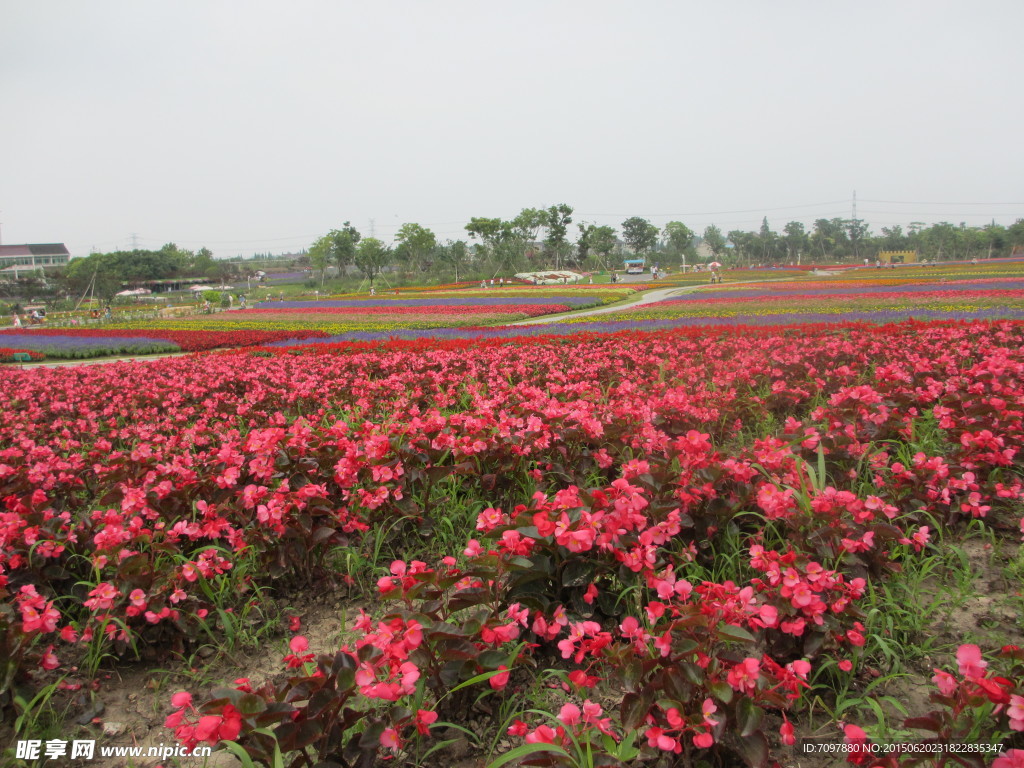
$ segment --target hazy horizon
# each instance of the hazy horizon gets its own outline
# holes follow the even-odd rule
[[[710,7],[654,1],[626,7],[608,2],[520,3],[514,9],[464,2],[350,4],[328,2],[131,4],[104,0],[86,5],[68,1],[4,5],[0,11],[0,104],[6,117],[0,128],[0,235],[3,243],[65,242],[74,255],[175,242],[185,248],[209,247],[218,257],[299,250],[346,221],[389,242],[402,222],[420,222],[443,239],[468,238],[462,226],[473,216],[512,218],[523,208],[569,203],[576,222],[618,225],[629,216],[682,221],[691,228],[758,229],[764,215],[777,232],[788,222],[852,216],[852,193],[870,230],[915,221],[1011,224],[1024,216],[1024,155],[1018,135],[1024,108],[1012,87],[1022,63],[1016,33],[1024,19],[1024,5],[1006,0],[966,3],[763,4],[742,0]]]

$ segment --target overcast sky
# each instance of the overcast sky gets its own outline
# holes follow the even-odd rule
[[[217,256],[297,250],[346,221],[387,241],[404,221],[421,222],[443,239],[465,237],[462,227],[473,216],[513,217],[520,209],[566,202],[575,208],[574,220],[617,225],[630,216],[682,221],[692,228],[756,229],[764,215],[777,231],[788,221],[851,216],[853,191],[871,229],[917,221],[1011,222],[1024,216],[1024,103],[1022,97],[1024,1],[720,2],[467,2],[154,0],[150,2],[0,0],[0,232],[3,244],[64,241],[74,255],[138,246],[210,247]]]

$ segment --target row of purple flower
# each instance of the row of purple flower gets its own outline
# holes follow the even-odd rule
[[[599,298],[582,296],[554,296],[539,298],[505,297],[499,296],[492,297],[450,298],[395,299],[379,298],[352,300],[292,301],[273,301],[259,302],[255,306],[262,309],[277,309],[300,308],[312,310],[323,308],[403,307],[440,307],[515,305],[531,306],[560,305],[584,306],[598,304]]]

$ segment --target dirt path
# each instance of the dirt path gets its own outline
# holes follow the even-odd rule
[[[101,357],[77,360],[58,360],[23,364],[13,363],[8,365],[12,368],[24,369],[39,368],[55,368],[97,365],[119,362],[141,362],[188,355],[195,353],[187,352],[178,352],[134,357]]]
[[[558,322],[568,317],[574,318],[615,313],[681,296],[707,286],[707,282],[695,285],[661,288],[646,291],[634,297],[611,305],[585,310],[549,315],[508,324],[513,326],[542,324]],[[786,278],[773,278],[761,280],[738,281],[721,285],[730,286],[735,285],[756,284],[792,280],[791,276]]]

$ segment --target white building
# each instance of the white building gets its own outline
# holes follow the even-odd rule
[[[39,269],[47,271],[67,266],[70,259],[69,251],[63,243],[51,244],[0,245],[0,275],[17,278],[20,273],[31,273]]]

